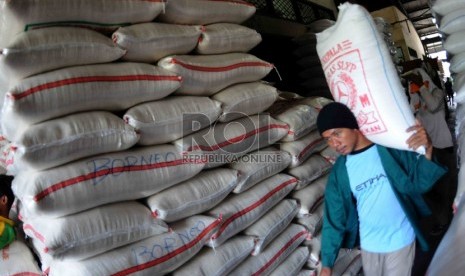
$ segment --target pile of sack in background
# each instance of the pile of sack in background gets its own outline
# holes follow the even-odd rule
[[[454,206],[455,214],[448,230],[441,241],[428,268],[427,275],[436,275],[443,274],[451,275],[464,272],[465,266],[461,260],[461,256],[465,255],[465,240],[463,234],[465,227],[465,199],[464,195],[465,189],[465,126],[464,120],[465,118],[465,2],[460,0],[437,0],[432,4],[432,9],[436,18],[439,23],[439,28],[443,35],[444,47],[448,54],[452,57],[450,61],[450,69],[453,82],[453,89],[456,93],[455,100],[457,104],[456,109],[456,122],[457,152],[459,170],[458,179],[458,187],[456,196],[454,200]]]
[[[1,117],[3,151],[2,161],[7,173],[15,175],[13,187],[17,199],[11,215],[29,238],[19,239],[1,251],[0,276],[21,273],[59,275],[126,275],[137,272],[142,275],[185,274],[232,275],[266,274],[281,275],[315,275],[319,268],[319,232],[321,225],[325,177],[337,155],[327,147],[315,128],[317,111],[330,100],[323,98],[303,98],[291,93],[281,95],[274,87],[260,81],[273,69],[273,65],[247,53],[262,40],[259,33],[240,24],[255,14],[255,7],[244,1],[173,0],[165,1],[102,0],[53,0],[43,3],[32,1],[0,1],[2,49],[0,59],[3,107]],[[359,252],[340,255],[341,275],[347,268],[343,263],[359,258]],[[25,242],[37,253],[41,266],[39,270]]]

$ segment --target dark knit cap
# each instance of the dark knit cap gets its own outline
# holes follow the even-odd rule
[[[327,130],[336,128],[340,128],[359,129],[358,124],[354,115],[349,108],[345,105],[341,103],[337,102],[333,102],[324,106],[320,111],[317,118],[317,127],[320,134]]]

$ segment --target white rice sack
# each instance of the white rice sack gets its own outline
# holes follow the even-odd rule
[[[444,47],[449,54],[456,55],[465,52],[465,31],[461,31],[452,34],[447,37],[444,43]]]
[[[283,231],[287,228],[298,212],[299,206],[295,200],[285,199],[279,203],[249,227],[244,230],[244,234],[250,236],[255,237],[255,246],[252,255],[256,256],[260,253]]]
[[[299,190],[309,185],[315,180],[328,173],[332,169],[332,164],[322,156],[318,154],[313,154],[303,163],[299,166],[288,170],[287,173],[297,178],[298,182],[295,189]]]
[[[336,22],[334,20],[328,19],[319,19],[315,21],[314,21],[308,25],[309,31],[314,33],[316,34],[325,30],[335,25]]]
[[[304,240],[308,238],[308,234],[304,227],[296,224],[291,224],[287,229],[276,238],[270,246],[257,256],[252,256],[245,260],[239,267],[232,271],[231,276],[256,275],[268,275],[286,259]]]
[[[199,275],[218,276],[227,275],[246,258],[250,255],[254,247],[254,240],[252,237],[240,236],[235,236],[220,246],[214,249],[208,248],[203,248],[197,255],[182,266],[173,273],[174,276],[184,276]]]
[[[217,217],[222,217],[223,221],[218,231],[212,237],[207,245],[214,248],[225,242],[226,240],[248,227],[279,202],[294,188],[297,179],[284,174],[278,174],[261,182],[245,193],[229,196],[220,204],[208,212],[208,214]]]
[[[254,5],[241,0],[229,1],[192,0],[172,0],[167,2],[166,11],[158,17],[157,20],[168,23],[183,24],[191,25],[196,24],[204,25],[221,22],[236,23],[240,24],[255,14],[256,9]]]
[[[12,276],[16,275],[18,276],[22,275],[26,276],[39,276],[43,275],[38,266],[36,262],[30,249],[26,245],[22,240],[17,240],[0,250],[0,276]]]
[[[119,48],[107,37],[97,32],[83,28],[63,27],[52,27],[29,31],[18,35],[13,42],[1,50],[0,55],[0,69],[13,80],[16,81],[25,77],[64,67],[79,65],[111,62],[120,58],[125,54],[125,50]]]
[[[335,275],[357,275],[361,272],[362,268],[361,251],[357,249],[340,249],[338,256],[332,269],[332,273]]]
[[[371,15],[362,6],[349,3],[340,4],[338,19],[335,25],[317,34],[317,50],[332,94],[335,100],[346,104],[352,111],[356,117],[361,131],[369,139],[375,143],[394,148],[409,150],[406,140],[410,137],[411,133],[406,132],[407,128],[415,124],[415,120],[396,69],[391,59],[389,49],[378,31]],[[424,153],[423,147],[417,151]]]
[[[436,0],[432,6],[433,11],[434,11],[439,14],[444,16],[453,12],[457,10],[465,8],[465,3],[461,0]]]
[[[15,171],[28,170],[41,170],[64,164],[81,158],[108,152],[119,151],[127,149],[137,143],[139,137],[133,127],[126,124],[122,119],[111,113],[103,111],[95,111],[90,112],[74,114],[36,124],[31,126],[21,133],[12,137],[13,143],[14,159],[10,169]]]
[[[324,194],[328,178],[328,175],[324,175],[316,180],[306,187],[298,191],[294,191],[291,195],[292,198],[297,199],[300,204],[300,209],[298,214],[298,218],[312,215],[324,199]]]
[[[221,115],[221,104],[207,97],[183,96],[175,96],[165,99],[139,104],[127,110],[123,117],[126,122],[135,128],[140,135],[140,139],[138,143],[141,145],[151,145],[167,143],[175,140],[211,125]]]
[[[306,268],[305,267],[299,271],[296,275],[297,276],[315,276],[319,275],[319,272],[314,269]]]
[[[445,15],[441,20],[439,29],[446,34],[450,34],[461,31],[465,30],[465,4],[462,9],[456,10],[452,12]]]
[[[308,246],[310,250],[310,256],[307,263],[307,267],[312,268],[317,268],[322,265],[321,264],[320,259],[321,246],[322,232],[320,231],[316,236],[311,238],[310,240],[305,242]]]
[[[162,220],[154,218],[150,210],[145,206],[137,202],[122,202],[102,206],[91,209],[75,214],[58,218],[30,217],[25,218],[23,227],[25,234],[34,239],[38,239],[44,248],[44,252],[49,254],[57,259],[84,259],[102,253],[120,246],[135,242],[151,236],[168,232],[168,226]]]
[[[222,113],[218,120],[221,122],[227,122],[249,115],[259,114],[268,108],[277,100],[278,96],[276,88],[270,85],[265,84],[261,82],[253,82],[251,83],[246,83],[236,84],[226,88],[212,96],[211,98],[222,103]]]
[[[222,168],[212,170],[204,171],[194,177],[183,182],[175,186],[160,192],[152,196],[147,199],[147,204],[150,208],[156,217],[168,222],[172,222],[178,220],[197,214],[201,213],[212,208],[219,203],[233,190],[237,183],[237,176],[238,172],[235,170]]]
[[[239,157],[257,149],[266,147],[276,142],[284,136],[288,130],[288,125],[273,119],[268,115],[256,115],[254,116],[246,117],[227,123],[216,123],[213,127],[204,129],[175,141],[174,143],[180,150],[188,152],[200,150],[202,152],[198,155],[192,154],[192,158],[207,164],[206,168],[216,167],[228,163],[235,162]]]
[[[306,263],[309,257],[310,253],[308,247],[300,246],[285,259],[280,265],[276,267],[276,269],[272,271],[271,276],[283,276],[296,275],[300,272],[302,268]]]
[[[334,164],[335,163],[337,159],[340,155],[337,151],[330,147],[327,147],[321,151],[320,152],[319,154],[328,161],[332,164]]]
[[[220,54],[236,52],[248,52],[262,41],[261,35],[255,30],[238,24],[224,23],[213,24],[204,26],[198,44],[195,51],[200,54]]]
[[[165,1],[159,0],[144,1],[122,0],[117,1],[109,0],[23,0],[19,1],[0,1],[0,37],[2,37],[0,47],[4,47],[3,43],[8,43],[13,36],[24,31],[28,31],[32,29],[54,26],[80,26],[104,32],[109,32],[114,30],[120,26],[142,22],[152,21],[165,8]]]
[[[303,103],[311,106],[315,108],[319,111],[326,105],[332,102],[333,102],[333,100],[323,97],[317,96],[314,96],[310,97],[306,97],[298,102]]]
[[[463,72],[456,74],[453,78],[454,82],[453,85],[453,89],[454,91],[458,91],[461,87],[465,86],[465,72]]]
[[[313,153],[318,152],[322,150],[327,146],[325,140],[321,136],[317,130],[313,130],[308,134],[297,140],[289,142],[282,142],[280,145],[280,149],[287,152],[291,155],[292,161],[288,168],[296,168],[308,159]]]
[[[84,276],[91,275],[95,276],[118,275],[164,275],[173,271],[198,253],[220,223],[219,219],[215,219],[204,216],[192,216],[185,220],[180,221],[172,225],[173,231],[168,233],[157,235],[151,237],[101,254],[81,261],[54,261],[50,268],[50,276]]]
[[[135,148],[126,151],[99,155],[84,159],[65,165],[44,171],[28,172],[22,172],[15,177],[12,187],[16,196],[21,200],[23,207],[27,212],[26,217],[38,216],[57,217],[71,214],[107,203],[144,198],[192,177],[203,169],[204,164],[197,162],[192,162],[171,145],[161,145],[159,146]]]
[[[296,223],[298,223],[306,227],[306,228],[309,232],[310,236],[313,237],[317,235],[320,231],[321,230],[323,221],[324,204],[325,203],[320,201],[318,205],[317,206],[313,208],[310,215],[303,217],[299,218]]]
[[[192,26],[169,24],[150,22],[122,27],[112,34],[112,39],[118,46],[128,51],[123,58],[124,60],[151,63],[157,62],[160,59],[169,55],[180,54],[186,54],[192,51],[197,45],[202,31],[200,26]]]
[[[28,125],[73,113],[84,111],[98,110],[121,111],[142,102],[158,100],[167,96],[181,86],[181,78],[173,73],[158,67],[149,64],[124,62],[123,63],[88,65],[64,68],[24,79],[7,91],[3,108],[1,121],[4,134],[15,132],[19,125]]]
[[[235,193],[242,193],[261,181],[278,173],[287,168],[291,161],[291,157],[287,152],[281,151],[271,147],[263,149],[244,155],[237,160],[237,161],[230,164],[229,167],[239,171],[239,177],[237,185],[233,191]]]
[[[465,70],[465,52],[462,52],[462,53],[455,55],[454,55],[450,61],[450,71],[457,73],[464,72]],[[465,14],[464,17],[465,19]],[[465,26],[465,23],[464,24]]]
[[[239,83],[259,81],[263,78],[274,68],[273,65],[247,53],[229,53],[218,55],[181,55],[169,56],[159,60],[158,65],[181,76],[183,80],[181,87],[175,92],[178,94],[201,96],[210,96],[231,85]]]
[[[457,211],[455,214],[449,227],[439,244],[430,263],[427,271],[425,275],[429,276],[440,275],[459,275],[464,272],[465,266],[462,257],[465,253],[465,240],[463,235],[465,227],[465,206],[464,202],[465,198],[462,198],[461,202]]]
[[[293,100],[291,101],[286,100],[275,102],[268,110],[272,117],[285,123],[289,125],[289,129],[288,134],[280,141],[294,141],[299,139],[303,137],[309,133],[316,128],[316,120],[318,113],[316,109],[310,106],[305,104],[301,104],[297,101]]]

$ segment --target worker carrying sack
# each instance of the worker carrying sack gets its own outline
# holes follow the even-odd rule
[[[361,131],[369,139],[375,143],[385,146],[400,149],[409,150],[406,141],[412,133],[405,132],[408,127],[414,125],[414,117],[409,107],[408,101],[385,42],[376,29],[376,26],[370,14],[362,7],[355,4],[346,3],[339,6],[339,15],[336,24],[322,32],[317,34],[317,50],[326,78],[328,85],[335,100],[347,105],[355,115]],[[424,153],[424,147],[418,149],[419,153]]]

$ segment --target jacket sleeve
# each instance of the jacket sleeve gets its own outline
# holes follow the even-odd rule
[[[345,232],[345,225],[347,218],[344,209],[343,199],[340,194],[337,188],[337,185],[335,169],[333,169],[329,177],[325,192],[325,202],[322,235],[321,257],[323,267],[333,267],[339,251],[342,245]]]
[[[2,249],[14,241],[16,236],[14,228],[10,225],[6,223],[4,223],[4,227],[3,231],[0,235],[0,249]]]
[[[421,194],[429,191],[436,182],[447,172],[447,168],[431,160],[426,159],[425,157],[414,152],[390,149],[391,155],[395,160],[392,160],[393,163],[387,166],[395,169],[397,165],[401,168],[392,170],[393,175],[392,177],[397,180],[396,182],[404,184],[397,187],[400,192],[408,194]]]
[[[424,86],[422,86],[419,91],[422,98],[425,101],[427,110],[432,113],[435,113],[443,109],[444,109],[444,98],[445,96],[444,91],[438,88],[434,88],[431,92]]]

